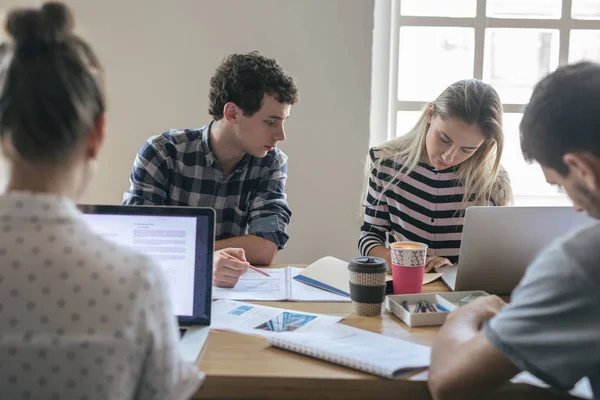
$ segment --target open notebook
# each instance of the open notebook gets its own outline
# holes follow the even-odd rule
[[[288,332],[269,337],[269,343],[273,346],[313,357],[361,371],[391,379],[399,378],[406,374],[428,367],[430,359],[430,348],[428,347],[341,324],[327,326],[308,329],[304,332]]]
[[[212,295],[213,299],[247,300],[268,301],[307,301],[330,302],[349,302],[351,298],[338,295],[322,289],[299,282],[294,279],[303,269],[289,266],[284,268],[258,268],[270,274],[270,278],[250,269],[242,276],[234,288],[220,288],[213,285],[212,290]]]
[[[301,271],[294,279],[296,280],[340,295],[350,297],[350,292],[348,262],[330,256],[326,256],[314,262]],[[425,273],[424,278],[423,285],[430,283],[442,276],[442,273]],[[387,287],[386,292],[392,292],[392,275],[387,275]]]

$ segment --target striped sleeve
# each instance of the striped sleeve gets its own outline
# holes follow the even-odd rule
[[[385,245],[386,234],[390,229],[390,222],[389,213],[386,196],[384,192],[384,183],[380,178],[378,169],[372,169],[369,178],[365,199],[363,205],[365,208],[364,219],[358,244],[360,255],[368,255],[371,250],[375,247]],[[374,148],[369,151],[372,164],[377,160]]]

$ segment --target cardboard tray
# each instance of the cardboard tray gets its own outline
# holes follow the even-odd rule
[[[414,312],[417,304],[422,301],[426,301],[432,304],[438,304],[450,311],[458,307],[460,300],[470,295],[481,296],[485,296],[490,295],[486,292],[480,290],[476,291],[446,292],[400,295],[391,295],[386,297],[386,309],[392,313],[409,326],[411,327],[443,325],[449,312]],[[405,309],[402,305],[404,300],[407,302],[410,312]]]

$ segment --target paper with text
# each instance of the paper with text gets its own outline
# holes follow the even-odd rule
[[[326,302],[351,302],[349,298],[332,293],[294,280],[293,278],[302,272],[302,268],[297,268],[289,266],[285,268],[258,268],[268,273],[272,277],[267,277],[253,270],[249,270],[246,274],[242,275],[234,288],[220,288],[213,285],[213,299],[249,300],[260,301],[303,301]]]
[[[211,329],[230,331],[264,337],[269,337],[278,332],[284,332],[301,331],[310,327],[331,326],[342,320],[342,317],[323,315],[258,305],[224,299],[212,303]]]
[[[121,215],[87,214],[83,217],[92,230],[109,240],[121,245],[129,246],[149,256],[161,266],[167,279],[173,307],[176,315],[193,315],[194,293],[194,280],[196,256],[196,217],[172,217],[145,215]]]
[[[241,276],[234,288],[220,288],[213,285],[212,292],[213,299],[251,300],[262,301],[283,301],[288,299],[288,293],[286,281],[286,268],[267,268],[269,269],[260,268],[269,273],[270,277],[267,277],[249,268],[248,272]]]

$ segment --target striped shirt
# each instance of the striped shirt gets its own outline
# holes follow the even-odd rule
[[[277,148],[271,151],[262,159],[246,154],[238,164],[232,173],[225,177],[221,166],[211,148],[209,137],[211,123],[200,129],[170,130],[150,138],[141,147],[135,159],[130,179],[130,189],[124,194],[123,205],[156,205],[210,207],[216,210],[215,238],[219,240],[250,234],[264,238],[275,243],[279,249],[283,248],[288,240],[287,227],[291,218],[291,211],[286,200],[285,185],[287,174],[287,156]]]
[[[404,166],[389,159],[384,159],[376,170],[371,171],[366,198],[364,203],[365,209],[364,221],[358,245],[361,255],[367,255],[376,246],[385,245],[387,234],[394,234],[402,240],[417,241],[428,245],[428,255],[448,258],[453,264],[458,262],[465,210],[476,202],[463,202],[464,189],[456,172],[457,166],[439,171],[424,163],[420,163],[406,177],[401,171]],[[381,150],[374,148],[369,151],[373,163],[381,157]]]

